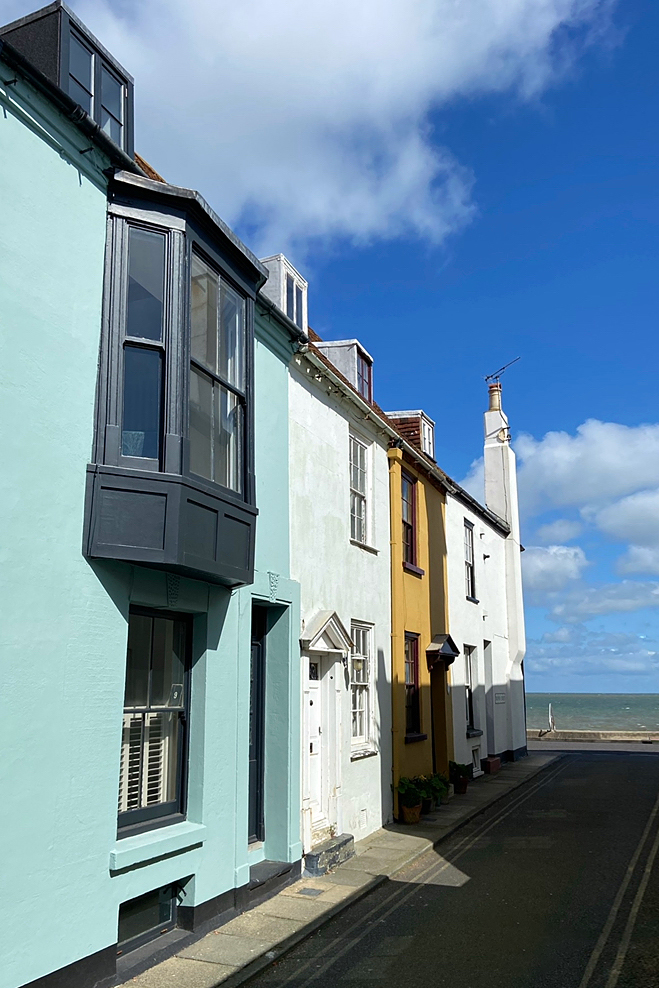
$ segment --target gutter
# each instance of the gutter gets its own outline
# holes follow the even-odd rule
[[[289,334],[292,340],[305,347],[309,344],[309,338],[274,302],[259,291],[257,295],[257,302],[267,311],[268,315],[274,315],[278,321],[282,324]]]
[[[95,121],[69,96],[53,83],[8,42],[0,38],[0,59],[15,71],[20,73],[32,86],[51,103],[88,138],[93,141],[98,148],[111,162],[114,166],[141,176],[145,174],[136,162],[112,141]]]

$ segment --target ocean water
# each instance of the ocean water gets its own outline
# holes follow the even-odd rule
[[[527,728],[540,730],[548,728],[548,706],[551,701],[556,730],[595,730],[654,731],[659,730],[659,694],[576,694],[554,693],[526,693],[527,715]]]

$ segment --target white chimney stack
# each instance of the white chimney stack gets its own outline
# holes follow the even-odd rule
[[[511,529],[505,541],[506,583],[506,598],[508,625],[509,662],[507,672],[511,689],[524,691],[522,662],[525,652],[525,630],[521,568],[521,550],[515,454],[511,446],[509,424],[501,403],[501,384],[497,381],[489,385],[489,407],[484,416],[485,442],[484,447],[485,502],[487,507],[504,520]],[[511,733],[513,748],[526,746],[526,729],[522,704],[509,703],[508,708],[509,729]]]

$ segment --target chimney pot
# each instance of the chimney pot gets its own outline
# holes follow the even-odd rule
[[[489,385],[489,411],[501,411],[501,386],[500,382],[494,382]]]

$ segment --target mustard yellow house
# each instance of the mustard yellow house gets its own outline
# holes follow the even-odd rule
[[[421,412],[393,412],[386,415],[401,433],[401,442],[387,451],[389,459],[392,589],[392,710],[394,791],[400,777],[448,772],[448,761],[453,758],[453,733],[448,669],[458,652],[448,633],[445,520],[447,479],[434,462],[433,423]]]

